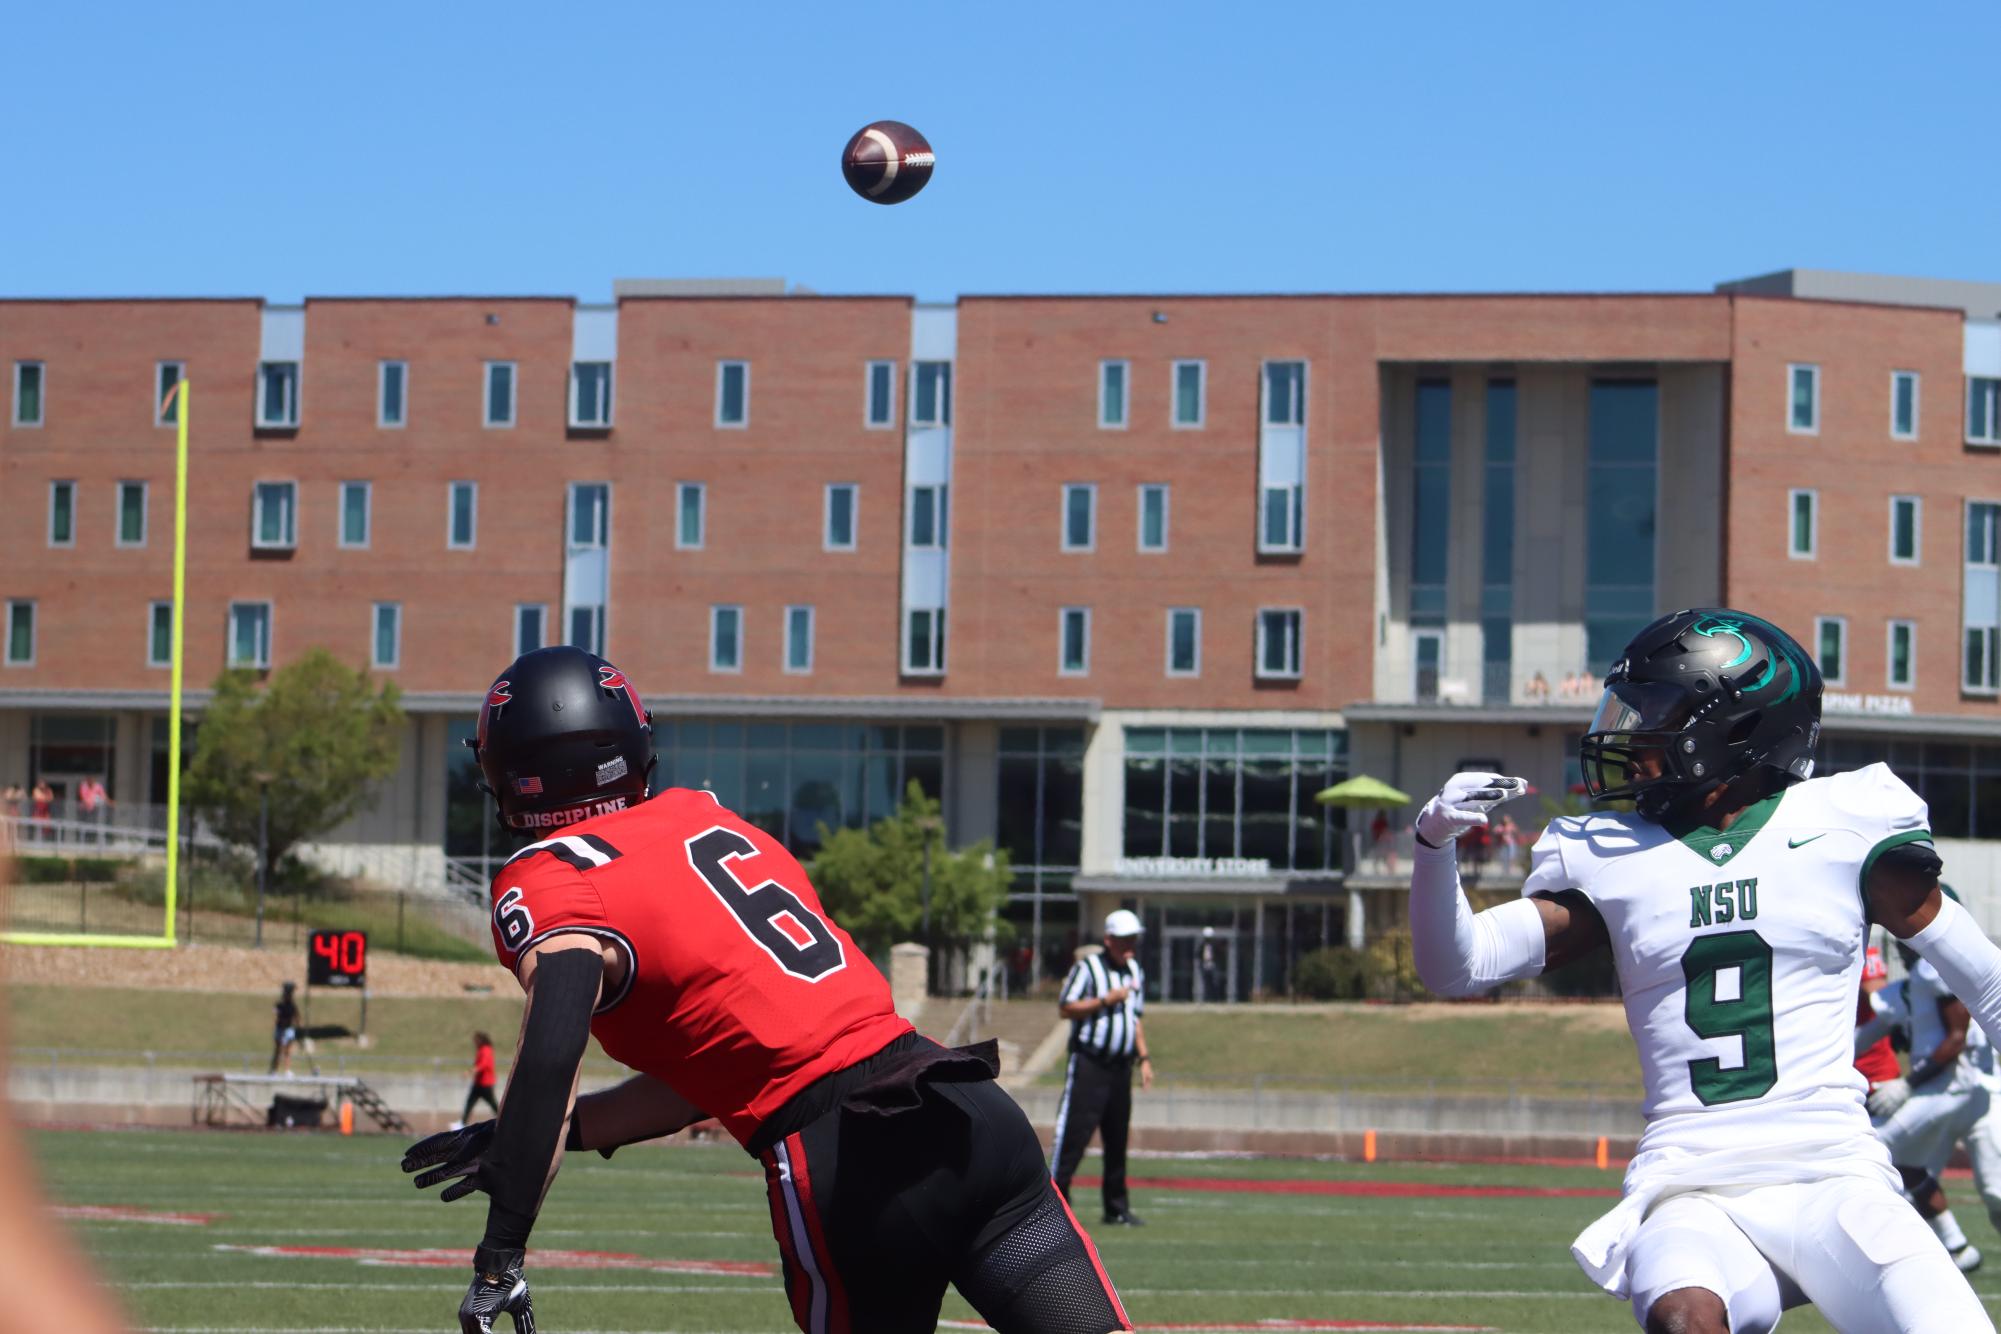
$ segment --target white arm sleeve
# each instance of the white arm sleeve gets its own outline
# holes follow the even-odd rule
[[[1971,917],[1954,901],[1941,895],[1939,912],[1930,924],[1907,940],[1938,972],[1952,993],[1966,1005],[1973,1018],[1987,1033],[2001,1033],[2001,949],[1988,939]]]
[[[1877,1042],[1890,1034],[1897,1024],[1898,1014],[1890,1009],[1875,995],[1870,995],[1872,1017],[1857,1027],[1854,1039],[1854,1053],[1858,1057]]]
[[[1545,964],[1546,932],[1538,908],[1530,899],[1516,899],[1474,915],[1460,885],[1454,842],[1436,850],[1419,843],[1415,848],[1410,907],[1414,958],[1422,982],[1433,993],[1454,998],[1476,994],[1503,982],[1539,975]]]

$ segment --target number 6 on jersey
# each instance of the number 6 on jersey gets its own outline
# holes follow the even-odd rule
[[[735,917],[749,936],[788,974],[812,983],[842,969],[846,962],[840,945],[824,922],[790,890],[772,879],[752,888],[745,886],[729,862],[756,853],[756,845],[740,833],[718,826],[688,840],[685,848],[691,865]]]

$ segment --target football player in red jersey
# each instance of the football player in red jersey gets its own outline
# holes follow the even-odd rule
[[[525,1243],[564,1149],[611,1150],[715,1116],[762,1164],[793,1317],[806,1334],[893,1334],[934,1329],[949,1282],[1002,1334],[1103,1334],[1132,1328],[1093,1247],[1053,1185],[1040,1144],[1019,1107],[997,1085],[993,1044],[951,1051],[918,1035],[894,1010],[885,979],[825,912],[799,863],[768,834],[725,810],[708,791],[673,789],[650,797],[651,717],[619,670],[579,648],[551,647],[521,656],[489,688],[473,745],[505,826],[544,835],[509,860],[492,882],[494,948],[528,994],[514,1068],[498,1118],[420,1140],[402,1160],[421,1188],[447,1181],[447,1201],[481,1189],[489,1195],[487,1224],[460,1314],[461,1330],[484,1334],[504,1311],[522,1334],[535,1329],[524,1267]],[[638,1074],[614,1088],[577,1098],[578,1071],[588,1035]]]

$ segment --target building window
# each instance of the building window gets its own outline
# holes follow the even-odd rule
[[[1788,415],[1788,429],[1790,433],[1817,434],[1819,426],[1819,391],[1820,368],[1812,364],[1790,364],[1788,368],[1789,400]]]
[[[76,539],[75,520],[77,482],[71,480],[51,481],[48,526],[48,544],[52,547],[73,547]]]
[[[171,666],[172,642],[172,622],[173,604],[169,601],[155,601],[149,604],[148,637],[148,666],[158,668]]]
[[[600,656],[604,654],[605,618],[605,607],[601,604],[579,604],[570,607],[569,644]]]
[[[14,372],[12,424],[17,427],[39,427],[44,423],[45,369],[42,363],[35,361],[15,362]]]
[[[951,425],[952,363],[939,361],[920,361],[913,365],[910,423],[913,427],[942,427]]]
[[[1899,495],[1890,497],[1890,544],[1889,559],[1892,564],[1916,566],[1920,563],[1921,539],[1921,500],[1918,496]]]
[[[1091,484],[1068,484],[1063,487],[1063,520],[1061,549],[1070,552],[1088,552],[1094,549],[1096,486]]]
[[[516,365],[512,362],[486,362],[484,378],[483,420],[485,427],[502,428],[514,426],[516,421]]]
[[[342,484],[340,489],[339,546],[346,548],[367,548],[370,543],[371,502],[371,484],[365,481],[349,481]]]
[[[716,605],[711,608],[709,668],[712,672],[740,672],[742,660],[742,608],[734,605]]]
[[[1967,443],[1990,445],[2001,444],[2001,378],[1969,377],[1967,381],[1967,397],[1965,438]]]
[[[1139,486],[1138,529],[1138,549],[1143,552],[1165,552],[1168,546],[1169,488],[1164,483]]]
[[[1301,631],[1302,611],[1298,609],[1267,609],[1258,610],[1256,627],[1256,675],[1261,678],[1276,679],[1295,679],[1301,677]]]
[[[1589,393],[1588,457],[1586,491],[1585,617],[1587,666],[1593,673],[1606,671],[1636,633],[1655,618],[1659,421],[1659,390],[1654,380],[1593,380]]]
[[[582,429],[609,429],[613,423],[613,367],[611,362],[573,362],[570,386],[570,427]]]
[[[406,424],[408,370],[406,362],[398,360],[383,360],[378,365],[378,427],[399,428]]]
[[[568,543],[571,551],[603,549],[608,543],[609,501],[609,485],[605,483],[572,483],[570,487],[571,503]]]
[[[912,608],[907,612],[903,670],[907,674],[938,674],[944,671],[945,608]]]
[[[520,604],[516,606],[515,629],[515,653],[517,657],[544,647],[547,642],[547,607],[543,604]]]
[[[147,542],[148,486],[144,481],[120,481],[117,488],[116,544],[121,547],[143,547]]]
[[[257,423],[258,427],[282,429],[297,427],[299,421],[299,392],[300,368],[298,362],[260,362]]]
[[[1068,607],[1062,609],[1060,615],[1060,639],[1059,674],[1066,676],[1081,676],[1089,673],[1090,610],[1086,608]]]
[[[1452,516],[1450,510],[1452,387],[1445,379],[1423,379],[1415,385],[1412,478],[1411,574],[1409,589],[1409,621],[1414,625],[1440,625],[1445,619]]]
[[[1915,623],[1907,620],[1893,620],[1888,623],[1888,641],[1886,683],[1889,689],[1906,690],[1914,689],[1915,671]]]
[[[895,378],[895,362],[883,360],[867,362],[866,369],[865,425],[872,429],[888,429],[894,426]]]
[[[914,486],[910,490],[909,546],[914,549],[944,549],[946,542],[948,487],[943,484],[924,486]]]
[[[679,550],[701,550],[705,544],[705,483],[682,482],[677,487],[677,512],[675,544]]]
[[[1986,694],[2001,689],[2001,663],[1997,663],[1997,638],[2001,638],[2001,504],[1990,502],[1968,502],[1966,509],[1965,563],[1963,601],[1965,635],[1963,657],[1962,684],[1965,690]]]
[[[153,402],[154,423],[159,426],[177,426],[179,419],[180,397],[173,392],[186,373],[184,363],[177,361],[161,361],[156,363],[156,381]]]
[[[229,638],[227,650],[227,665],[232,668],[268,668],[271,660],[272,608],[270,602],[232,602],[229,606]]]
[[[814,610],[812,606],[797,605],[786,608],[784,655],[784,671],[793,674],[809,674],[813,666]]]
[[[1918,437],[1920,375],[1915,371],[1894,371],[1891,376],[1891,433],[1894,439],[1913,440]]]
[[[829,484],[825,489],[823,548],[830,551],[854,551],[857,545],[858,484],[844,484]]]
[[[376,603],[373,608],[372,665],[378,669],[394,669],[400,664],[400,631],[401,609],[398,603]]]
[[[1825,684],[1829,686],[1845,685],[1846,643],[1847,620],[1843,617],[1817,617],[1815,621],[1815,640],[1817,661]]]
[[[252,547],[262,549],[291,549],[296,547],[296,483],[287,482],[256,482],[253,489]]]
[[[1098,403],[1098,424],[1101,429],[1123,429],[1127,424],[1127,404],[1129,373],[1129,363],[1122,360],[1108,360],[1100,363]]]
[[[1264,363],[1264,423],[1273,426],[1304,426],[1305,362],[1277,361]]]
[[[476,544],[477,500],[477,484],[470,481],[456,481],[450,484],[448,511],[448,549],[471,550]]]
[[[1200,675],[1201,611],[1195,608],[1171,608],[1167,614],[1166,647],[1166,674],[1171,677],[1196,677]]]
[[[1317,872],[1341,868],[1343,811],[1316,803],[1315,794],[1347,775],[1347,734],[1320,729],[1124,728],[1125,805],[1120,853],[1126,857],[1191,857],[1263,859],[1276,871]]]
[[[715,426],[722,428],[740,428],[748,425],[749,363],[741,361],[722,361],[718,363]]]
[[[1173,362],[1173,398],[1172,425],[1178,428],[1191,429],[1204,427],[1206,417],[1206,364],[1198,359]]]
[[[7,603],[8,615],[8,631],[6,663],[11,666],[32,666],[35,660],[35,602],[31,600],[11,600]]]
[[[1264,487],[1262,493],[1262,514],[1259,549],[1268,552],[1287,552],[1300,550],[1303,525],[1303,487],[1297,484]]]
[[[1794,489],[1789,492],[1789,556],[1794,559],[1814,559],[1817,553],[1817,492],[1807,489]]]
[[[1073,872],[1080,862],[1083,803],[1083,764],[1086,740],[1082,727],[1002,727],[999,731],[995,844],[1009,853],[1010,866],[1032,887],[1040,878],[1039,871]]]

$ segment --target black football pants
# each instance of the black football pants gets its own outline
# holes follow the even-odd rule
[[[894,1116],[872,1116],[836,1106],[761,1154],[793,1318],[805,1334],[924,1334],[935,1330],[948,1281],[999,1334],[1100,1334],[1132,1329],[1096,1251],[1051,1182],[1039,1141],[1017,1103],[993,1082],[924,1085],[922,1105]]]
[[[1101,1138],[1104,1160],[1101,1192],[1106,1215],[1127,1212],[1126,1160],[1131,1103],[1132,1062],[1125,1060],[1107,1060],[1082,1051],[1070,1054],[1063,1097],[1059,1107],[1053,1155],[1055,1182],[1067,1201],[1070,1197],[1070,1183],[1095,1131]]]

